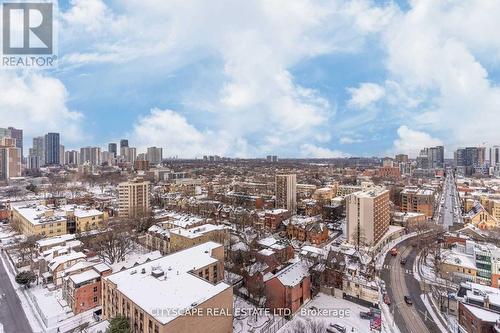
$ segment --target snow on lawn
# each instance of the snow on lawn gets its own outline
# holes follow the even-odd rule
[[[65,302],[62,297],[62,289],[60,288],[54,291],[50,291],[46,288],[41,285],[34,285],[29,288],[29,292],[36,298],[36,302],[46,318],[53,318],[57,321],[64,319],[73,315],[70,309]]]
[[[305,305],[294,315],[293,319],[281,328],[277,333],[285,333],[292,330],[297,323],[297,321],[302,321],[307,327],[307,323],[313,321],[322,321],[325,328],[332,324],[338,324],[345,327],[348,332],[366,333],[370,331],[370,320],[365,320],[360,318],[359,312],[364,311],[369,311],[369,308],[357,304],[349,301],[331,296],[321,293],[319,293],[315,298]],[[318,315],[321,310],[328,310],[329,315],[324,314]],[[337,332],[334,328],[332,331]]]
[[[242,298],[235,295],[233,296],[234,308],[233,333],[260,332],[259,328],[261,328],[268,323],[274,320],[273,315],[265,312],[263,309],[258,309],[252,304]]]

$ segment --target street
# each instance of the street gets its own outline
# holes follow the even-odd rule
[[[3,264],[0,264],[0,293],[1,297],[0,302],[0,323],[3,325],[4,333],[27,333],[32,332],[29,322],[22,307],[16,292],[11,284],[5,268]]]
[[[413,277],[413,265],[415,261],[417,253],[417,248],[411,246],[412,239],[408,239],[398,245],[398,256],[387,255],[381,275],[386,284],[386,288],[390,298],[391,302],[390,308],[396,324],[402,333],[421,333],[425,332],[436,333],[440,333],[439,329],[433,321],[420,297],[422,291],[419,282]],[[407,305],[403,297],[408,294],[411,298],[413,305]],[[401,258],[406,258],[407,262],[404,266],[400,262]]]
[[[447,171],[447,175],[444,183],[442,196],[439,204],[438,213],[438,223],[447,229],[455,223],[461,223],[461,216],[459,200],[458,195],[455,184],[454,178],[451,171]]]

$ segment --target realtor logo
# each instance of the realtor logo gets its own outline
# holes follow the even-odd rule
[[[3,67],[53,67],[56,59],[54,43],[54,4],[51,2],[36,2],[37,0],[29,2],[4,2],[2,8],[2,17],[3,21],[2,26],[2,49],[3,53],[2,64]]]

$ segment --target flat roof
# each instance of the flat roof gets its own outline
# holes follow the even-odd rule
[[[165,324],[177,318],[182,311],[191,309],[231,287],[231,286],[223,282],[214,285],[206,280],[190,273],[191,271],[216,263],[217,259],[211,257],[212,250],[222,245],[214,242],[207,242],[202,244],[177,252],[143,264],[108,276],[104,278],[116,284],[118,290],[135,303],[146,312],[161,323]],[[150,273],[154,270],[162,270],[165,274],[157,278]],[[165,309],[174,310],[168,313],[160,311]],[[145,274],[141,273],[144,268]]]

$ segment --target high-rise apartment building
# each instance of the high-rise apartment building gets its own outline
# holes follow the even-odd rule
[[[128,147],[129,145],[128,139],[124,139],[120,140],[120,148]]]
[[[405,163],[409,162],[409,158],[407,154],[397,154],[395,157],[396,162],[401,163]]]
[[[486,147],[466,147],[457,149],[454,155],[455,159],[455,163],[460,172],[465,174],[470,175],[474,173],[481,168],[485,166],[486,160]]]
[[[435,147],[431,147],[422,149],[417,159],[417,167],[421,169],[439,169],[444,168],[444,146],[437,146]]]
[[[16,140],[16,147],[20,149],[21,159],[22,161],[23,155],[23,131],[22,129],[18,129],[11,127],[7,127],[9,128],[0,128],[0,139],[4,137],[8,137],[12,138]]]
[[[346,197],[346,236],[350,244],[371,246],[376,245],[388,231],[390,222],[390,210],[389,206],[390,196],[389,191],[382,187],[376,187],[369,190],[352,193]]]
[[[492,167],[497,166],[495,165],[500,164],[500,146],[494,146],[489,148],[489,165]]]
[[[108,152],[112,154],[114,156],[112,157],[117,157],[117,144],[115,143],[109,143],[108,146]],[[128,146],[128,143],[127,144]]]
[[[27,166],[28,170],[34,171],[39,169],[43,163],[41,157],[36,154],[35,153],[33,148],[31,148],[30,147],[29,152],[27,159]]]
[[[45,165],[60,165],[60,133],[47,133],[44,138],[44,145]]]
[[[33,140],[33,146],[32,155],[35,155],[39,157],[41,165],[45,163],[45,156],[44,152],[45,148],[44,140],[45,140],[43,136],[39,136],[41,137],[34,137]]]
[[[134,178],[136,179],[126,182],[120,183],[118,187],[119,193],[118,200],[119,198],[119,216],[129,218],[144,214],[150,210],[149,191],[150,183],[140,178]]]
[[[97,147],[84,147],[80,149],[80,157],[79,164],[83,164],[88,163],[91,165],[100,165],[101,163],[101,148]]]
[[[4,181],[9,179],[13,177],[20,177],[22,172],[21,165],[21,149],[16,146],[16,140],[13,138],[7,136],[0,139],[0,181]]]
[[[59,149],[60,159],[60,163],[61,165],[65,165],[66,164],[65,157],[65,147],[64,145],[60,145],[60,151]]]
[[[161,164],[161,163],[163,159],[163,149],[161,148],[154,147],[151,147],[147,148],[146,160],[148,161],[150,165],[156,165]]]
[[[137,151],[136,148],[132,147],[122,147],[120,150],[120,154],[123,158],[124,161],[130,163],[134,163],[136,159],[137,155]]]
[[[297,191],[296,174],[283,174],[281,175],[276,175],[275,184],[276,208],[280,208],[289,210],[293,213],[296,213],[297,207],[296,191]]]
[[[75,150],[65,151],[65,163],[69,165],[78,165],[79,163],[79,152]]]

